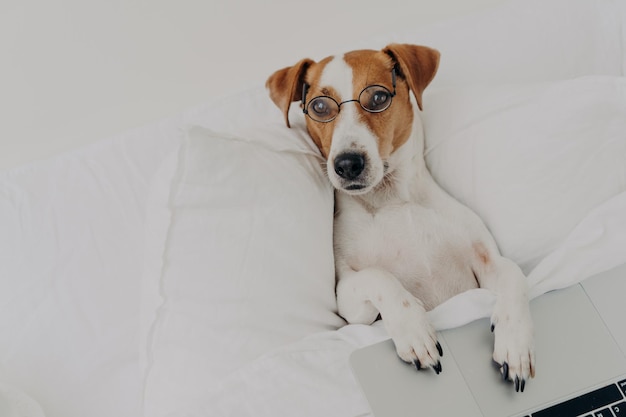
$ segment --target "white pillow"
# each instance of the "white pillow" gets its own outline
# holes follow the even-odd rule
[[[161,416],[200,396],[229,373],[270,350],[316,332],[340,327],[345,323],[336,314],[335,283],[332,247],[333,191],[320,165],[320,155],[301,128],[291,129],[276,123],[241,133],[240,137],[217,134],[200,127],[190,129],[181,150],[169,197],[162,193],[162,205],[151,207],[158,215],[150,217],[158,222],[148,227],[167,232],[161,273],[146,277],[145,318],[155,306],[154,288],[159,289],[162,302],[149,333],[145,405],[146,415]],[[171,212],[169,228],[162,225],[169,220],[162,212],[168,206]],[[159,271],[160,259],[153,259],[155,267],[146,271]]]
[[[180,139],[177,116],[66,153],[45,161],[39,161],[0,173],[0,330],[0,380],[22,391],[40,404],[47,417],[84,417],[137,416],[140,410],[143,381],[137,365],[143,243],[144,214],[149,184],[162,159],[176,148]]]
[[[432,174],[442,187],[471,208],[484,220],[496,239],[503,254],[515,260],[527,272],[556,247],[590,210],[622,191],[626,190],[626,79],[619,77],[585,77],[579,79],[549,83],[506,85],[480,85],[429,91],[424,100],[424,121],[427,140],[426,159]]]

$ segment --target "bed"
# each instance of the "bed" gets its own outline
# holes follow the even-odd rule
[[[302,115],[294,104],[289,130],[261,84],[42,162],[33,163],[0,172],[0,415],[13,417],[208,416],[369,416],[369,408],[348,367],[348,356],[356,349],[388,338],[382,325],[347,325],[336,313],[332,248],[333,192],[321,169],[321,156],[306,135]],[[626,262],[626,6],[624,0],[514,0],[478,13],[418,28],[413,27],[355,42],[352,48],[380,48],[393,41],[432,45],[443,53],[439,73],[423,98],[427,163],[439,184],[482,216],[504,254],[518,262],[528,277],[532,297],[566,286]],[[494,299],[488,291],[478,289],[459,295],[428,313],[437,329],[456,327],[488,315]]]

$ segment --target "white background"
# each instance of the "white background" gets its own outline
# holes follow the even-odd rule
[[[342,45],[364,38],[421,25],[488,7],[503,0],[273,0],[264,2],[249,0],[209,1],[191,0],[0,0],[0,170],[47,158],[56,154],[171,115],[209,99],[263,83],[274,70],[290,65],[305,57],[319,59],[338,51]]]

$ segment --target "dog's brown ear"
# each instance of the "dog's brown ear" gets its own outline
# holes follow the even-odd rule
[[[437,50],[423,46],[407,44],[391,44],[382,50],[392,57],[399,67],[402,76],[404,76],[410,88],[416,97],[420,110],[422,110],[422,93],[428,85],[433,79],[438,69],[440,54]]]
[[[293,66],[281,69],[272,74],[267,80],[266,85],[269,91],[270,97],[275,104],[283,111],[287,127],[290,127],[288,116],[290,104],[294,101],[298,101],[302,99],[302,89],[304,82],[304,77],[308,68],[314,61],[310,59],[303,59]]]

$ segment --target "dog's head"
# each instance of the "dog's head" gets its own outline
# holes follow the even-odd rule
[[[300,101],[305,114],[308,132],[328,163],[327,169],[329,178],[334,187],[349,194],[364,194],[379,184],[389,169],[390,156],[407,141],[411,134],[416,113],[411,100],[411,92],[420,110],[422,106],[422,93],[434,77],[438,67],[439,53],[435,50],[422,46],[403,44],[390,44],[381,51],[367,50],[352,51],[340,56],[331,56],[318,62],[308,59],[303,59],[295,65],[277,71],[269,77],[266,84],[273,102],[283,111],[287,127],[289,123],[288,115],[291,102]]]

